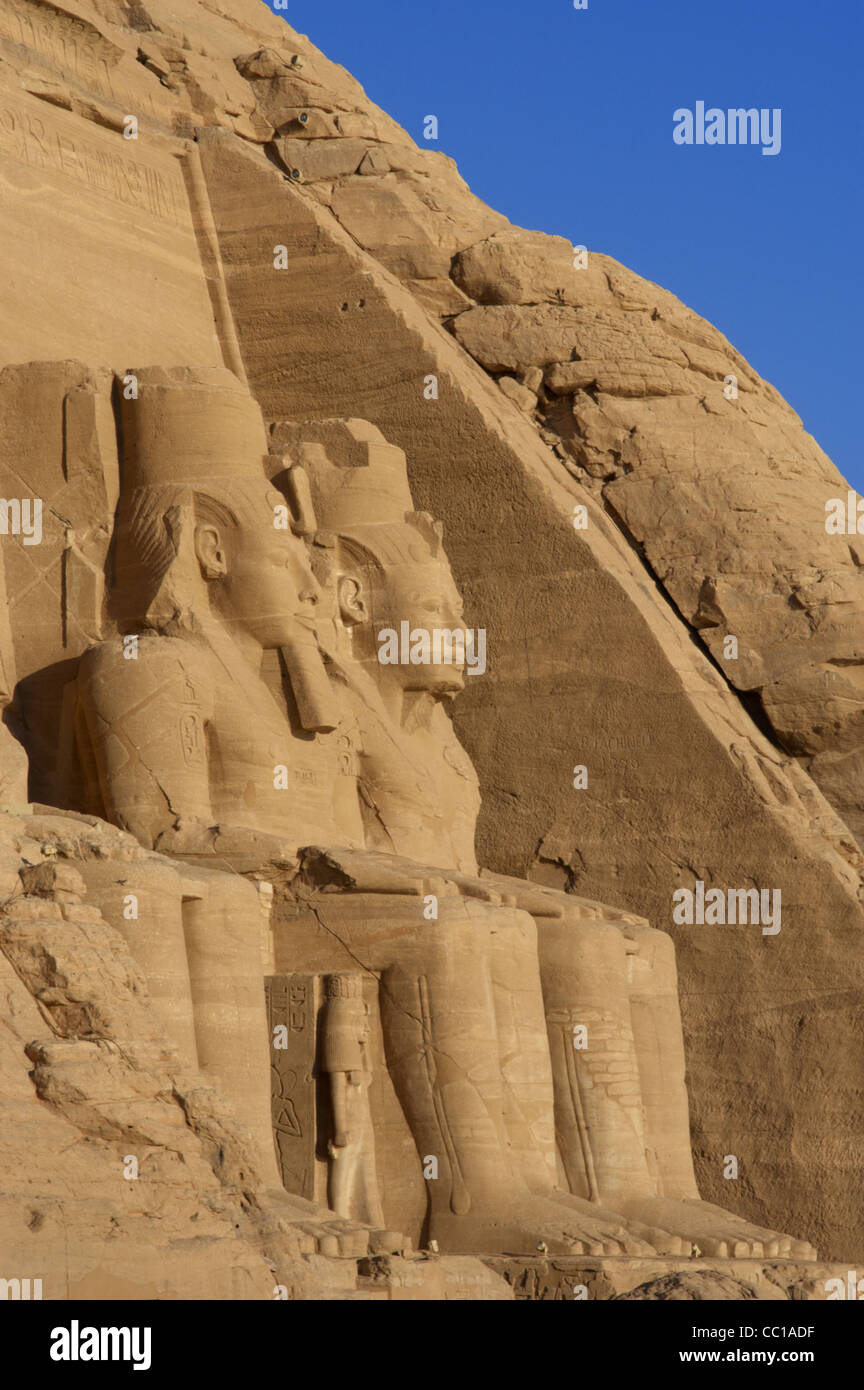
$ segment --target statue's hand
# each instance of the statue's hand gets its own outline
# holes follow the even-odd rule
[[[297,862],[296,848],[281,837],[249,828],[220,825],[217,829],[215,848],[217,854],[234,857],[253,858],[262,863],[268,862],[295,866]]]
[[[293,846],[279,837],[247,827],[221,824],[209,825],[197,818],[179,817],[172,828],[161,833],[154,847],[157,852],[170,855],[202,857],[208,856],[254,861],[254,866],[273,862],[292,866],[296,864],[296,854]]]

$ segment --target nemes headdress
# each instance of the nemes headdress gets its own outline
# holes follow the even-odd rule
[[[270,452],[278,457],[282,450],[299,468],[299,478],[308,489],[309,528],[355,540],[372,551],[383,564],[427,559],[430,547],[434,555],[440,553],[443,528],[426,513],[414,512],[404,452],[387,442],[374,423],[357,419],[329,419],[299,422],[281,422],[272,428]],[[278,480],[292,496],[291,472]]]
[[[194,624],[189,595],[196,565],[189,541],[194,530],[196,508],[214,503],[234,515],[246,514],[266,525],[264,494],[268,482],[267,437],[260,408],[245,386],[226,368],[150,367],[130,369],[118,381],[122,438],[120,540],[131,554],[123,576],[133,601],[143,595],[143,621],[162,630]],[[323,662],[310,633],[298,630],[295,646],[282,650],[304,729],[322,732],[334,728],[338,719]]]
[[[116,543],[118,617],[160,628],[194,626],[191,596],[195,569],[190,542],[194,531],[196,507],[203,497],[222,503],[233,516],[244,507],[244,495],[266,486],[264,425],[257,403],[226,368],[146,367],[129,369],[117,382],[120,420],[121,488]]]

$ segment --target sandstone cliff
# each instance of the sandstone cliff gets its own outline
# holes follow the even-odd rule
[[[442,518],[469,625],[487,628],[491,667],[457,704],[454,723],[481,776],[484,803],[477,854],[488,866],[636,911],[676,937],[698,1178],[705,1197],[811,1240],[825,1256],[859,1258],[864,1243],[856,1186],[862,1140],[861,957],[859,546],[824,531],[824,503],[846,485],[790,409],[720,334],[675,299],[592,248],[581,270],[564,240],[514,228],[470,193],[450,159],[414,143],[344,72],[254,0],[129,4],[117,0],[3,1],[0,11],[0,176],[6,188],[0,223],[9,284],[2,303],[3,489],[38,488],[51,502],[44,546],[10,551],[4,567],[10,614],[3,664],[20,737],[32,758],[31,800],[55,803],[58,773],[47,727],[59,709],[42,676],[75,659],[97,635],[113,497],[95,478],[105,423],[78,408],[88,371],[150,361],[225,364],[246,377],[269,422],[322,415],[367,417],[407,453],[415,502]],[[52,1230],[59,1199],[97,1233],[69,1262],[70,1290],[105,1268],[112,1242],[121,1250],[110,1277],[172,1293],[265,1296],[278,1260],[312,1259],[321,1234],[287,1237],[267,1262],[265,1220],[214,1147],[210,1097],[195,1110],[162,1054],[121,941],[110,928],[38,900],[4,926],[9,1087],[22,1123],[8,1170],[39,1153],[14,1204],[17,1250]],[[104,1197],[107,1145],[114,1178],[133,1117],[167,1193],[166,1247],[183,1253],[177,1285],[141,1256],[140,1213],[118,1180]],[[700,881],[711,887],[782,889],[783,931],[766,938],[755,928],[673,925],[672,893]],[[67,421],[89,442],[92,474],[47,473]],[[25,402],[14,364],[71,359],[62,390],[51,373]],[[101,1010],[98,1027],[69,1021],[63,990],[75,1006]],[[10,811],[4,835],[16,857],[29,829]],[[738,1156],[742,1178],[723,1181],[724,1155]],[[575,764],[588,767],[588,788],[573,789]],[[221,1241],[220,1275],[206,1253]]]

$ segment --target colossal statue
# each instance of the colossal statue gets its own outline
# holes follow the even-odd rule
[[[813,1255],[808,1246],[700,1202],[693,1172],[672,942],[638,917],[522,881],[478,871],[473,848],[479,785],[444,707],[465,683],[461,605],[433,518],[414,512],[403,457],[366,422],[320,421],[276,426],[268,441],[257,405],[227,370],[133,371],[138,391],[121,405],[123,474],[115,534],[112,595],[119,636],[88,651],[78,673],[79,739],[90,791],[88,806],[182,867],[197,914],[172,940],[198,1048],[259,1136],[268,1129],[269,1083],[258,882],[274,887],[269,946],[276,972],[327,976],[319,1071],[328,1079],[330,1202],[345,1215],[380,1225],[384,1215],[375,1153],[398,1120],[408,1129],[427,1188],[422,1234],[444,1250],[686,1254]],[[451,634],[432,660],[381,663],[381,634],[403,627]],[[377,1089],[369,1061],[371,1027],[379,1028],[385,1075]]]
[[[637,1220],[662,1226],[714,1253],[809,1253],[806,1244],[751,1225],[699,1200],[690,1147],[684,1056],[672,941],[637,917],[569,895],[484,871],[480,880],[534,915],[554,1092],[557,1149],[568,1189]],[[456,739],[443,705],[464,685],[464,667],[383,663],[377,658],[384,633],[395,628],[451,630],[461,622],[462,606],[433,519],[413,512],[403,456],[364,421],[281,423],[274,432],[274,444],[304,461],[318,525],[337,540],[328,569],[336,610],[335,624],[319,629],[330,644],[334,667],[353,687],[360,725],[361,781],[367,801],[374,803],[387,846],[396,853],[459,868],[464,888],[476,874],[473,841],[479,794],[473,768]]]

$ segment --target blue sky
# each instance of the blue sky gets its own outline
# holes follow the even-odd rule
[[[562,235],[615,258],[670,290],[719,327],[759,372],[779,389],[854,487],[864,493],[861,412],[864,214],[862,203],[864,0],[588,0],[588,10],[575,11],[572,0],[434,0],[291,0],[284,17],[331,58],[347,67],[367,92],[422,144],[424,115],[438,115],[440,148],[453,157],[473,191],[517,224]],[[703,101],[710,108],[782,108],[782,149],[775,157],[750,146],[677,146],[672,139],[674,110]]]

